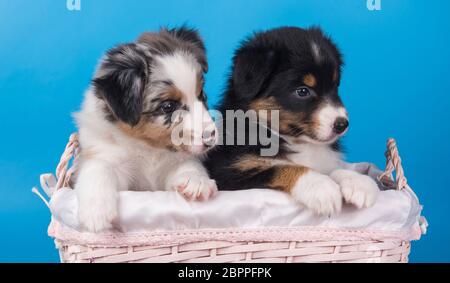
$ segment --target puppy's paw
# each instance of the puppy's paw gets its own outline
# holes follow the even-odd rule
[[[370,177],[351,170],[340,169],[333,172],[330,176],[333,179],[340,185],[342,194],[346,202],[354,205],[358,208],[371,207],[375,202],[378,196],[379,189],[375,181]]]
[[[340,212],[342,205],[342,195],[339,186],[330,177],[313,171],[309,171],[298,179],[291,192],[292,196],[299,202],[303,204],[315,213],[319,215],[332,215]]]
[[[108,200],[98,201],[92,200],[88,202],[81,202],[78,209],[78,216],[81,226],[91,232],[99,232],[111,229],[113,228],[113,223],[118,217],[118,212],[117,203],[115,199],[113,200]]]
[[[178,192],[182,195],[189,200],[206,200],[210,198],[216,194],[218,190],[217,187],[216,182],[208,177],[200,173],[196,172],[187,172],[174,177],[170,185],[170,189]]]

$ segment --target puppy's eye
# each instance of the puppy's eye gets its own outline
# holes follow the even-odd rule
[[[301,87],[297,89],[296,92],[297,95],[302,98],[306,98],[312,95],[311,90],[307,87]]]
[[[162,103],[161,102],[160,109],[161,109],[163,113],[168,114],[172,113],[179,108],[179,103],[175,101],[166,101]]]

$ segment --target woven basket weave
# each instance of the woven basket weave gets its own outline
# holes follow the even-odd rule
[[[55,238],[56,246],[59,250],[61,262],[68,263],[88,263],[151,262],[248,262],[261,263],[265,262],[276,263],[307,262],[383,262],[408,262],[408,257],[410,250],[410,242],[398,240],[362,240],[298,241],[251,242],[243,241],[219,241],[215,240],[168,245],[148,245],[103,247],[96,245],[80,244]],[[48,191],[51,187],[56,190],[70,185],[70,178],[75,169],[77,156],[79,152],[77,135],[73,134],[70,139],[56,171],[57,180],[52,179],[50,174],[41,175],[41,185],[49,196],[53,193]],[[401,190],[407,187],[406,181],[395,141],[389,138],[386,154],[387,163],[385,172],[378,179],[384,186]],[[396,173],[395,181],[392,176],[394,169]],[[42,199],[48,204],[46,200],[39,194]]]
[[[265,242],[261,243],[243,242],[210,241],[162,247],[144,246],[109,248],[69,245],[56,240],[56,244],[59,249],[62,262],[81,263],[116,263],[120,262],[137,263],[155,263],[168,262],[195,263],[201,262],[222,263],[231,262],[264,263],[325,262],[350,262],[373,263],[381,262],[385,263],[408,262],[408,256],[411,245],[407,242],[360,241],[310,242]]]

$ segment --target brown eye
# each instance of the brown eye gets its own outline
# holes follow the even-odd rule
[[[168,114],[172,113],[178,109],[179,105],[179,103],[175,101],[164,101],[164,102],[160,104],[160,109],[161,109],[163,113]]]
[[[306,98],[310,96],[311,94],[311,92],[309,88],[307,87],[301,87],[297,89],[296,92],[297,95],[302,98]]]

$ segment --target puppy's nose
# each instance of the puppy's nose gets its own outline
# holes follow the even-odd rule
[[[202,139],[204,146],[209,147],[211,147],[215,145],[216,141],[216,130],[214,129],[212,130],[208,130],[204,131],[203,136],[202,134]]]
[[[334,124],[333,129],[336,134],[341,134],[348,128],[349,124],[349,122],[347,118],[346,118],[341,117],[337,118]]]

